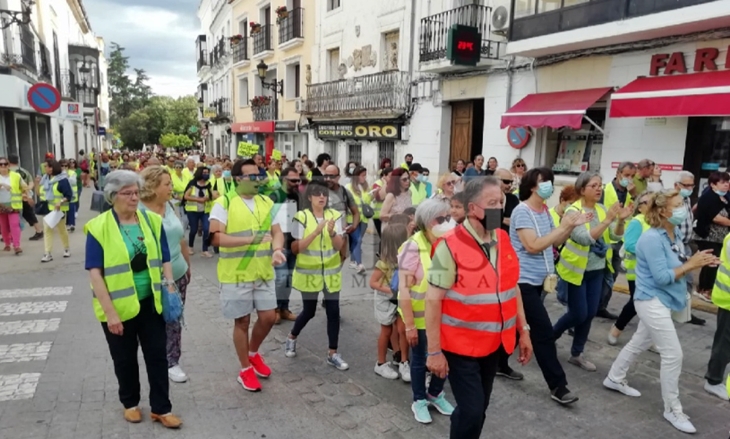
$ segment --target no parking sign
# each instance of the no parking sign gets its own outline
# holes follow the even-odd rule
[[[525,147],[529,142],[531,138],[531,133],[529,128],[523,127],[509,127],[507,134],[508,142],[513,148],[517,149],[521,149]]]
[[[52,85],[45,83],[37,83],[30,88],[27,95],[28,102],[33,109],[38,112],[44,114],[52,113],[59,109],[61,102],[61,96],[59,91]]]

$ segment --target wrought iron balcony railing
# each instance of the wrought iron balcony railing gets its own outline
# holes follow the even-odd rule
[[[5,40],[5,44],[0,46],[0,62],[12,68],[18,69],[35,78],[39,69],[37,64],[36,45],[36,39],[32,30],[29,25],[12,25],[4,32]]]
[[[304,38],[304,8],[296,8],[289,11],[287,16],[280,19],[278,24],[279,30],[279,38],[278,43],[282,44],[297,38]]]
[[[231,42],[231,49],[233,61],[234,64],[237,63],[249,60],[248,47],[248,37],[244,37],[236,43]]]
[[[224,122],[230,120],[231,112],[231,106],[229,98],[221,98],[214,101],[210,103],[210,108],[215,111],[215,116],[211,118],[211,122]]]
[[[209,65],[209,58],[208,53],[206,49],[202,49],[198,51],[197,60],[197,71],[199,71],[204,67],[210,66]]]
[[[324,115],[334,117],[384,113],[391,114],[405,114],[409,110],[411,98],[410,76],[407,72],[389,71],[342,80],[323,83],[308,85],[305,109],[304,113],[311,115]]]
[[[253,117],[254,121],[267,121],[276,120],[276,102],[272,99],[268,104],[257,106],[252,108]]]
[[[74,100],[75,96],[75,75],[70,71],[66,69],[62,69],[60,75],[60,83],[58,86],[59,91],[63,99]]]
[[[38,66],[38,75],[40,79],[48,83],[53,83],[53,72],[51,60],[51,55],[49,49],[41,42],[39,42],[39,54],[40,54]]]
[[[216,67],[230,54],[229,43],[226,38],[221,37],[215,44],[209,55],[209,63],[210,67]]]
[[[421,19],[419,61],[424,62],[445,59],[447,55],[448,39],[449,31],[453,25],[460,25],[478,28],[482,38],[480,52],[483,59],[499,59],[500,42],[491,40],[491,17],[492,11],[491,7],[473,4],[453,9]]]
[[[273,50],[272,37],[272,25],[261,25],[259,30],[252,34],[251,36],[253,40],[253,54],[256,55],[266,51]]]

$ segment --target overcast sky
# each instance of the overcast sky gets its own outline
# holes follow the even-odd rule
[[[107,45],[107,50],[112,41],[126,48],[125,53],[129,58],[130,68],[144,68],[151,79],[150,84],[155,94],[176,96],[194,94],[197,86],[195,47],[195,39],[200,31],[196,13],[199,0],[85,0],[84,2],[92,28],[98,36],[103,37]]]

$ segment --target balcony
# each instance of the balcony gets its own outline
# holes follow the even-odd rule
[[[295,8],[295,9],[288,11],[288,15],[279,19],[278,25],[279,27],[279,39],[278,41],[280,49],[287,50],[303,44],[304,34],[304,8]]]
[[[211,68],[216,70],[222,67],[225,62],[230,54],[229,42],[228,39],[221,37],[215,44],[211,51],[209,55],[209,64]]]
[[[230,100],[226,98],[220,98],[210,103],[210,110],[216,114],[210,117],[210,122],[215,123],[223,123],[230,122],[231,118],[231,109]]]
[[[477,5],[467,5],[421,19],[419,60],[421,64],[421,70],[428,72],[446,72],[465,68],[458,66],[453,66],[447,58],[448,37],[449,31],[453,25],[462,25],[477,28],[481,34],[482,40],[480,50],[482,60],[479,65],[491,65],[499,60],[500,52],[504,47],[504,43],[492,40],[491,23],[492,7]]]
[[[87,108],[95,108],[98,104],[98,95],[100,91],[98,85],[91,79],[87,73],[81,72],[77,73],[73,71],[63,69],[60,74],[61,82],[58,88],[63,100],[80,103]]]
[[[0,63],[12,69],[20,71],[33,79],[38,79],[38,73],[39,69],[37,64],[36,43],[35,35],[29,25],[16,25],[3,32],[6,43],[0,47]]]
[[[237,43],[231,42],[231,51],[234,64],[243,63],[249,61],[248,46],[248,38],[243,36],[242,40],[238,41]]]
[[[330,82],[308,85],[305,107],[303,113],[310,116],[317,116],[325,118],[352,118],[377,116],[384,117],[396,117],[407,113],[411,104],[410,94],[411,90],[410,77],[408,72],[390,71]]]
[[[38,75],[40,80],[53,85],[53,72],[51,60],[51,55],[49,50],[44,44],[39,42],[39,51],[40,57],[38,65]]]
[[[515,10],[509,30],[509,44],[507,50],[509,54],[537,57],[566,52],[661,38],[726,27],[730,16],[730,4],[719,0],[592,0],[587,2],[561,7],[541,13],[536,5],[534,10]],[[545,6],[541,0],[537,5]]]
[[[73,72],[66,69],[60,70],[60,84],[58,85],[58,89],[62,97],[62,100],[70,101],[74,101],[75,91],[75,80]]]
[[[251,107],[254,121],[269,121],[277,119],[276,114],[276,102],[273,98],[267,104],[256,106]]]
[[[272,25],[261,25],[260,29],[256,32],[251,34],[251,38],[253,39],[253,59],[259,59],[264,58],[272,53],[273,49],[272,36]]]
[[[207,83],[203,83],[198,85],[198,89],[196,94],[197,100],[199,104],[203,104],[205,101],[205,96],[207,92],[208,87]]]
[[[209,67],[209,57],[207,51],[208,50],[203,49],[198,52],[197,61],[197,71],[199,72],[204,69],[204,68]]]

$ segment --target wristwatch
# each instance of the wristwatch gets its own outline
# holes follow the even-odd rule
[[[527,325],[522,326],[522,330],[525,331],[530,332],[531,328],[530,329],[530,325],[526,324]]]

